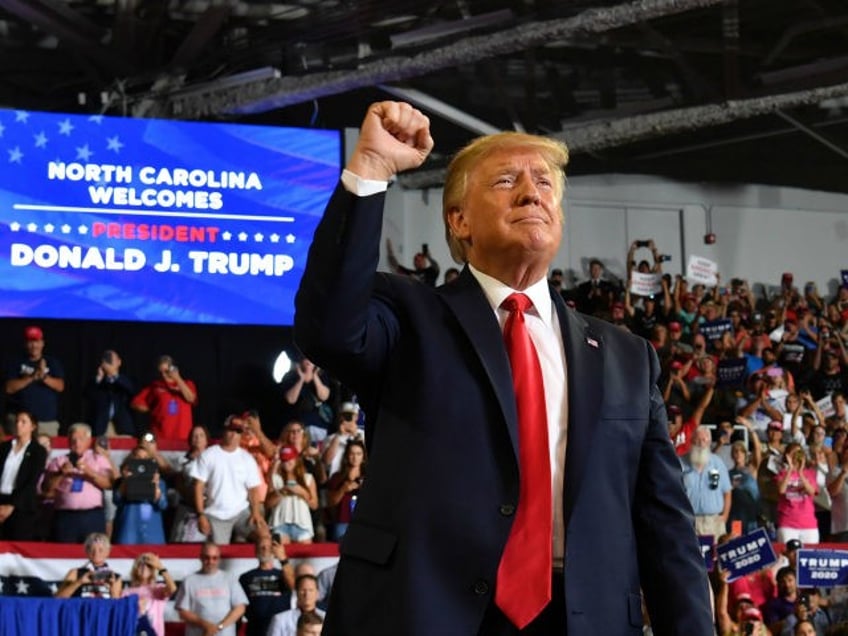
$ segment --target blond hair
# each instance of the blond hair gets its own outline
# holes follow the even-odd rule
[[[469,176],[482,160],[495,151],[524,149],[538,152],[555,177],[554,185],[557,202],[561,203],[565,187],[565,167],[568,163],[569,153],[565,144],[558,140],[536,135],[508,131],[480,137],[472,141],[455,155],[448,166],[443,191],[443,217],[446,239],[453,259],[461,264],[466,262],[466,245],[452,234],[449,223],[449,212],[461,206],[466,195]]]

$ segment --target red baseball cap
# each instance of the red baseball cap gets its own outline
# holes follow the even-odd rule
[[[293,446],[283,446],[280,450],[279,456],[282,462],[288,461],[292,459],[296,459],[299,455],[298,450]]]
[[[36,326],[27,326],[24,331],[24,336],[25,340],[30,341],[43,340],[43,333],[40,327]]]

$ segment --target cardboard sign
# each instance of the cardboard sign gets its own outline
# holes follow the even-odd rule
[[[830,587],[848,585],[848,551],[832,549],[811,549],[801,548],[798,553],[797,564],[797,575],[798,585],[802,587]]]
[[[729,571],[728,583],[748,574],[759,570],[775,562],[777,557],[764,527],[758,529],[744,536],[732,540],[717,547],[717,555],[722,569]]]

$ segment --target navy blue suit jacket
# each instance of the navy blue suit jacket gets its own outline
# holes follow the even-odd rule
[[[375,273],[378,266],[384,195],[357,198],[338,187],[317,230],[296,302],[295,339],[305,355],[362,395],[369,421],[369,463],[354,518],[340,547],[341,554],[324,633],[332,635],[475,635],[493,595],[497,568],[512,523],[519,490],[516,411],[509,364],[498,322],[479,285],[467,268],[454,283],[434,289],[404,277]],[[713,633],[706,574],[693,526],[691,509],[682,487],[680,464],[670,442],[662,399],[655,384],[659,373],[657,358],[647,341],[568,309],[558,294],[551,293],[562,327],[567,366],[569,416],[563,506],[566,525],[565,592],[569,636],[641,634],[640,584],[645,590],[656,633],[698,636]]]

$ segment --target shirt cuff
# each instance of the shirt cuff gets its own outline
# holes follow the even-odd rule
[[[363,197],[387,191],[388,187],[388,181],[365,179],[346,169],[344,169],[341,177],[341,181],[345,189],[349,192],[357,196]]]

